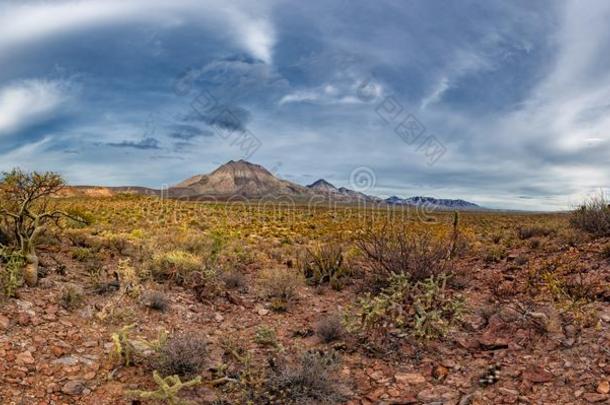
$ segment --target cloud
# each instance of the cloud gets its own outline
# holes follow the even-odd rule
[[[212,131],[189,125],[173,125],[172,131],[169,135],[169,137],[180,140],[187,141],[197,137],[209,137],[214,135]]]
[[[53,113],[57,112],[61,107],[65,105],[69,98],[68,86],[62,82],[37,79],[30,79],[28,80],[23,80],[10,84],[0,89],[0,136],[4,135],[13,134],[25,128],[39,124],[52,117]]]
[[[323,84],[323,85],[314,88],[298,90],[283,96],[279,101],[279,106],[292,103],[310,103],[322,105],[360,104],[364,104],[374,99],[380,99],[383,94],[383,88],[380,83],[371,78],[362,78],[358,80],[354,78],[350,78]]]
[[[148,137],[136,142],[132,141],[124,141],[116,143],[106,143],[107,146],[125,148],[131,148],[143,150],[159,150],[160,148],[158,139]]]
[[[47,41],[60,34],[95,28],[106,27],[110,24],[123,24],[133,21],[150,23],[159,28],[179,26],[188,20],[195,20],[214,27],[229,34],[234,43],[266,63],[271,63],[275,37],[274,30],[269,18],[271,2],[259,2],[255,3],[240,1],[231,4],[218,0],[197,1],[193,0],[58,0],[53,2],[44,2],[32,1],[20,3],[6,3],[0,6],[0,55],[11,49],[40,41]]]
[[[237,106],[219,104],[209,108],[197,108],[197,104],[194,104],[194,110],[184,117],[184,121],[189,122],[197,121],[206,123],[208,125],[224,130],[244,132],[251,117],[251,113],[244,108]]]

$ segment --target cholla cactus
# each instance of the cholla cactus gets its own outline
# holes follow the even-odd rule
[[[117,362],[125,366],[129,366],[133,359],[133,355],[134,349],[132,344],[129,339],[129,334],[135,326],[135,324],[131,324],[123,327],[118,331],[112,334],[112,338],[114,346],[114,350],[112,353],[112,357],[116,359]]]
[[[164,401],[170,405],[185,405],[189,402],[178,398],[179,390],[201,384],[202,381],[200,376],[187,382],[182,382],[177,375],[170,376],[163,378],[157,371],[153,371],[153,377],[159,388],[155,391],[144,391],[138,390],[132,391],[128,391],[126,395],[135,396],[141,399],[147,399]]]

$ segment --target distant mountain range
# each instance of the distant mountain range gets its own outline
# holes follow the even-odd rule
[[[404,199],[396,196],[391,197],[384,200],[378,197],[369,195],[343,187],[338,188],[324,179],[320,179],[309,185],[303,186],[277,177],[262,166],[242,160],[236,161],[231,160],[208,174],[200,174],[185,180],[166,190],[158,190],[142,187],[111,187],[89,186],[75,186],[67,188],[62,194],[66,196],[80,195],[95,196],[110,196],[120,193],[128,193],[144,195],[159,195],[163,193],[171,198],[198,199],[212,199],[221,200],[238,197],[250,199],[259,199],[265,197],[288,197],[296,201],[303,201],[315,198],[322,198],[337,202],[348,203],[368,202],[372,203],[405,206],[424,206],[435,209],[468,210],[484,209],[476,204],[459,199],[440,199],[418,196]]]
[[[396,205],[403,205],[420,206],[424,205],[429,207],[436,208],[467,209],[480,209],[481,207],[477,204],[460,199],[438,199],[430,197],[417,196],[404,199],[396,196],[392,196],[384,200],[387,204]]]

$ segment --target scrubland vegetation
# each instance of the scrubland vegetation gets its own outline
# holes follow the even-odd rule
[[[131,400],[171,403],[250,404],[381,403],[569,403],[607,401],[610,278],[610,215],[605,200],[595,200],[571,213],[541,214],[474,212],[429,214],[425,221],[412,212],[362,207],[311,208],[173,201],[130,195],[101,198],[51,198],[43,192],[21,221],[19,204],[27,201],[17,191],[22,185],[11,180],[15,173],[6,176],[2,192],[1,261],[0,346],[0,398],[10,401],[17,399],[66,403],[126,403]],[[57,187],[62,184],[58,177],[37,177]]]

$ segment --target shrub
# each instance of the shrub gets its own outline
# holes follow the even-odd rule
[[[277,311],[286,310],[289,305],[297,298],[297,290],[302,281],[298,275],[291,271],[279,269],[273,269],[261,272],[259,283],[259,287],[264,298],[269,299],[272,305],[272,309]]]
[[[158,371],[163,375],[168,376],[175,375],[189,377],[197,375],[203,370],[207,357],[207,341],[199,335],[188,333],[171,337],[160,347],[155,366]]]
[[[231,289],[236,289],[242,291],[247,290],[247,281],[243,273],[235,270],[227,271],[222,273],[221,277],[224,284],[226,288]]]
[[[539,226],[527,226],[525,227],[520,227],[517,232],[517,236],[522,240],[529,239],[533,237],[545,237],[550,235],[554,233],[554,230],[547,228]]]
[[[496,263],[502,260],[507,257],[507,252],[505,248],[501,245],[493,245],[488,247],[484,253],[484,257],[483,258],[486,263]]]
[[[163,293],[159,291],[150,291],[145,293],[142,301],[143,305],[149,308],[160,312],[164,312],[168,309],[169,305],[169,300],[167,296]]]
[[[610,236],[610,207],[608,202],[603,194],[593,197],[586,201],[577,209],[571,213],[570,222],[573,227],[587,232],[596,236]]]
[[[387,279],[396,274],[407,274],[412,281],[418,281],[447,272],[449,268],[449,256],[451,249],[450,243],[435,239],[428,233],[417,234],[409,233],[406,229],[398,230],[391,230],[386,227],[379,232],[370,230],[359,236],[356,242],[366,259],[366,263],[373,273]]]
[[[340,383],[336,377],[336,373],[339,362],[335,352],[328,353],[317,351],[305,351],[293,365],[285,361],[279,364],[268,377],[262,392],[254,403],[263,403],[305,405],[315,403],[322,403],[326,404],[342,402],[345,400],[339,391]]]
[[[277,337],[275,330],[269,327],[263,325],[257,328],[255,333],[255,337],[254,339],[257,344],[264,346],[270,346],[274,347],[278,346]]]
[[[154,279],[161,281],[170,280],[180,285],[185,284],[189,279],[192,273],[202,270],[202,262],[198,257],[184,251],[178,250],[168,252],[156,255],[153,258],[153,262],[151,272]]]
[[[343,267],[344,256],[342,247],[335,244],[327,244],[314,249],[305,249],[299,260],[301,270],[308,284],[317,286],[325,283],[329,283],[336,288],[340,288],[340,278],[344,275],[345,271]]]
[[[84,292],[82,288],[76,285],[72,284],[68,284],[63,287],[60,299],[60,305],[65,309],[69,310],[74,309],[81,305],[84,299]]]
[[[340,317],[335,315],[324,318],[317,323],[316,330],[316,334],[323,342],[328,343],[340,339],[344,333],[344,330],[341,319]]]
[[[72,258],[80,262],[85,262],[91,259],[95,256],[91,249],[84,247],[76,247],[72,252]]]

